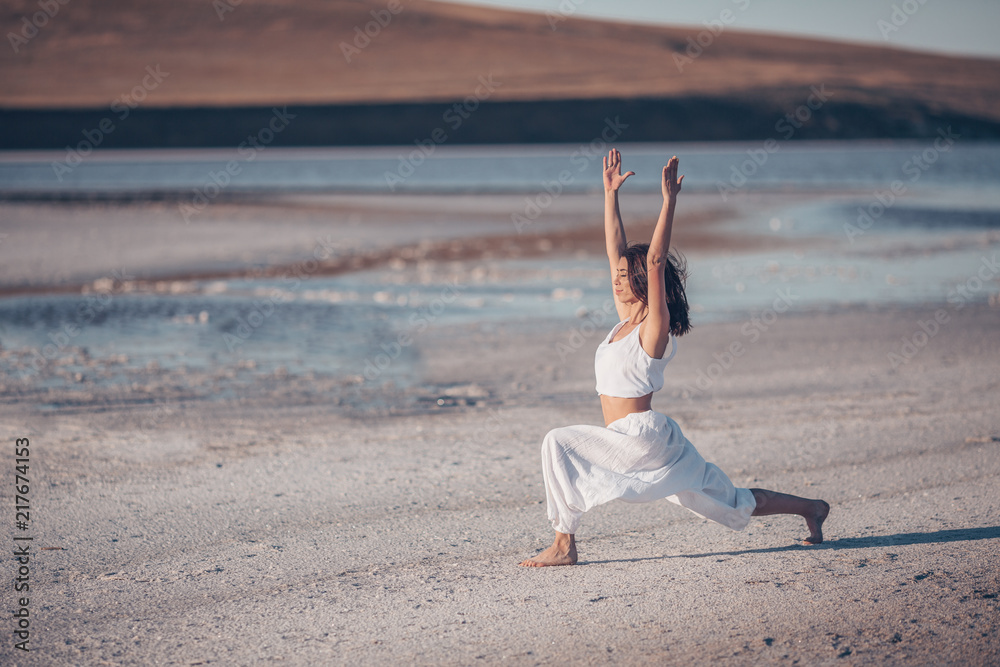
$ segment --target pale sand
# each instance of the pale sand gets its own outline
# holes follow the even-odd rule
[[[242,402],[186,401],[171,404],[170,415],[139,426],[145,410],[114,405],[44,412],[27,400],[0,405],[5,438],[31,437],[34,541],[31,654],[14,654],[6,621],[0,663],[24,665],[87,664],[495,664],[997,664],[1000,659],[1000,520],[1000,393],[998,387],[1000,309],[983,305],[784,314],[706,393],[682,393],[731,341],[744,340],[737,323],[698,326],[683,342],[653,407],[673,416],[704,455],[727,471],[738,485],[758,485],[826,499],[833,505],[823,546],[799,547],[806,530],[800,519],[768,516],[736,534],[664,501],[642,505],[611,503],[586,514],[580,537],[580,566],[526,570],[515,563],[549,544],[538,448],[547,429],[571,423],[601,423],[591,358],[603,329],[561,360],[554,351],[581,321],[426,331],[418,340],[428,392],[470,399],[393,417],[334,408],[337,389],[298,378],[262,380]],[[893,371],[886,357],[937,308],[947,308],[951,319],[908,363]],[[398,390],[372,388],[396,402]],[[11,508],[9,483],[0,494]]]

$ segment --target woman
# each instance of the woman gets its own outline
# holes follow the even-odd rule
[[[556,532],[552,546],[519,564],[525,566],[573,565],[578,561],[574,535],[584,511],[614,499],[639,503],[666,497],[700,515],[740,531],[753,515],[796,514],[804,518],[810,531],[806,544],[822,543],[822,525],[830,511],[826,501],[802,498],[768,490],[736,488],[718,467],[705,461],[671,418],[651,410],[651,395],[663,386],[663,370],[676,351],[676,338],[690,331],[682,264],[668,252],[675,205],[684,176],[677,178],[678,160],[673,156],[662,170],[663,204],[650,243],[627,246],[618,204],[618,189],[633,172],[621,174],[621,154],[613,148],[604,159],[605,229],[616,306],[620,321],[597,349],[595,369],[606,429],[588,424],[552,429],[543,440],[542,453],[548,516]]]

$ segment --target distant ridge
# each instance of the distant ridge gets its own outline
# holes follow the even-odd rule
[[[72,0],[17,50],[0,51],[0,148],[60,148],[77,145],[102,117],[112,119],[115,131],[102,133],[102,147],[225,146],[257,129],[272,106],[289,107],[298,117],[275,140],[276,145],[359,145],[411,143],[442,124],[442,113],[450,104],[471,98],[477,108],[448,139],[457,143],[586,141],[605,115],[627,115],[631,140],[767,139],[787,113],[805,117],[791,139],[932,137],[941,126],[951,124],[967,138],[1000,138],[1000,61],[935,55],[887,48],[739,32],[739,16],[705,29],[637,25],[473,7],[420,0],[278,0],[208,1]],[[36,3],[6,3],[3,26],[19,26]],[[825,91],[823,103],[811,96],[813,89]],[[486,94],[481,81],[494,82]]]

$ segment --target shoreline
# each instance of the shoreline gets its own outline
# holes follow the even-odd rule
[[[557,405],[581,397],[568,383],[584,383],[593,370],[589,360],[598,344],[618,320],[614,312],[592,311],[584,316],[556,318],[523,317],[502,322],[472,322],[450,326],[434,325],[414,338],[408,359],[391,359],[390,374],[339,373],[317,372],[308,366],[262,371],[242,357],[207,368],[122,365],[116,358],[91,357],[84,348],[71,347],[43,373],[19,378],[8,360],[7,379],[0,387],[5,402],[41,416],[97,412],[136,411],[140,420],[155,413],[154,426],[173,409],[214,407],[240,410],[248,406],[288,408],[326,405],[346,420],[460,414],[471,409],[503,408],[516,403],[518,394],[530,390],[528,403]],[[882,358],[866,358],[893,371],[906,367],[928,347],[941,344],[938,334],[957,327],[956,322],[970,316],[974,321],[1000,317],[1000,303],[970,301],[958,306],[944,302],[823,304],[793,309],[761,322],[759,310],[735,311],[702,323],[696,316],[691,333],[680,339],[678,355],[689,359],[672,362],[671,368],[681,366],[681,375],[667,382],[660,394],[687,406],[712,400],[732,368],[752,362],[758,372],[767,367],[754,356],[765,355],[771,364],[781,362],[770,342],[776,329],[808,330],[813,322],[851,320],[878,334],[881,326],[862,324],[866,318],[910,324],[909,330],[884,348]],[[490,369],[505,367],[502,374],[468,367],[469,358],[482,358]],[[60,367],[87,366],[82,380],[75,380]],[[117,381],[95,383],[93,378],[110,369],[119,375]],[[510,350],[517,350],[520,364],[509,364]],[[0,350],[0,358],[10,359],[18,350]]]
[[[369,195],[269,195],[255,201],[217,202],[188,222],[166,201],[95,202],[0,202],[0,210],[8,216],[8,237],[0,246],[4,269],[0,275],[0,296],[94,291],[95,281],[106,282],[115,270],[133,277],[113,284],[116,289],[157,291],[155,282],[185,282],[278,276],[288,272],[333,276],[377,267],[494,258],[595,255],[603,251],[602,195],[590,193],[565,193],[541,215],[518,228],[511,219],[525,207],[525,193],[510,194],[426,195],[400,194],[388,198]],[[720,203],[711,193],[691,193],[685,203],[687,227],[676,230],[677,244],[697,250],[788,248],[825,242],[821,239],[777,238],[750,231],[737,234],[722,228],[741,216],[737,205]],[[636,193],[630,200],[635,211],[626,232],[644,236],[659,207],[658,194]],[[107,231],[98,243],[88,233],[89,226],[99,224]],[[777,194],[785,202],[805,201],[809,194]]]

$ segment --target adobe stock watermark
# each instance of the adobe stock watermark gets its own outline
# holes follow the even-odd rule
[[[679,73],[683,74],[685,67],[693,62],[703,54],[705,50],[713,45],[718,37],[723,33],[726,27],[734,23],[737,15],[729,8],[722,10],[717,19],[703,21],[706,29],[687,39],[687,45],[683,54],[673,51],[673,61]],[[750,7],[750,0],[731,0],[741,12]]]
[[[155,403],[151,409],[143,411],[138,415],[138,421],[137,430],[132,432],[144,442],[151,442],[162,424],[173,419],[177,412],[168,403]]]
[[[381,343],[380,347],[382,351],[365,359],[363,374],[366,380],[373,381],[379,378],[404,351],[414,343],[417,336],[422,333],[436,321],[447,308],[451,304],[457,299],[467,287],[454,280],[444,287],[438,295],[425,306],[419,308],[409,315],[406,328],[398,333],[395,339],[389,343]]]
[[[572,171],[568,169],[561,170],[554,180],[543,182],[543,190],[532,197],[526,197],[524,208],[519,212],[513,212],[509,217],[518,234],[523,233],[525,228],[532,225],[541,215],[562,193],[565,187],[575,182],[578,175],[586,170],[591,162],[606,154],[608,145],[618,139],[629,125],[620,120],[620,116],[616,116],[613,120],[607,116],[604,120],[605,126],[597,137],[587,144],[582,144],[571,155],[569,161],[576,169]]]
[[[233,178],[242,172],[243,166],[240,161],[233,159],[228,161],[223,169],[209,172],[206,182],[202,186],[193,188],[193,196],[190,202],[178,202],[178,210],[188,225],[192,217],[200,213],[231,183]],[[254,134],[248,135],[246,140],[240,143],[236,150],[244,164],[253,161],[259,153],[274,141],[276,135],[282,132],[297,115],[288,112],[286,106],[279,110],[276,106],[272,110],[272,117],[266,126],[261,128]]]
[[[235,317],[236,324],[231,333],[227,331],[222,333],[222,339],[230,353],[234,352],[254,334],[277,310],[277,306],[284,302],[287,292],[293,292],[297,290],[319,270],[321,261],[328,259],[334,253],[337,243],[328,236],[324,239],[317,239],[310,258],[297,263],[277,278],[282,282],[280,287],[273,288],[265,299],[254,300],[250,309],[243,314]]]
[[[397,186],[413,175],[426,160],[433,155],[438,146],[448,141],[449,135],[441,125],[432,130],[426,138],[414,140],[415,148],[405,155],[399,153],[396,170],[384,172],[384,179],[390,191],[395,192]],[[480,104],[489,98],[502,83],[494,80],[492,72],[485,77],[481,76],[477,78],[478,84],[474,91],[460,102],[455,103],[442,113],[442,122],[454,132],[479,108]]]
[[[78,166],[98,147],[102,144],[106,136],[114,132],[116,128],[114,120],[109,116],[100,120],[95,128],[82,130],[83,139],[75,146],[66,146],[66,155],[64,159],[50,162],[55,175],[60,182]],[[160,64],[145,67],[146,74],[139,83],[128,92],[119,96],[110,104],[110,111],[116,115],[120,122],[128,118],[132,110],[137,108],[171,73],[160,70]]]
[[[16,32],[8,32],[7,37],[14,53],[18,54],[21,48],[37,35],[59,12],[61,7],[67,5],[71,0],[38,0],[37,4],[41,11],[35,12],[29,16],[22,16],[20,30]]]
[[[997,259],[998,254],[994,253],[991,259],[982,256],[980,265],[975,274],[949,291],[945,300],[957,310],[964,308],[966,304],[974,299],[977,294],[985,288],[986,282],[995,278],[1000,274],[1000,266]]]
[[[909,177],[906,181],[895,179],[886,190],[880,190],[873,193],[873,200],[866,206],[858,206],[855,223],[844,223],[843,228],[849,242],[854,245],[856,237],[864,235],[909,189],[908,184],[916,183],[938,160],[942,153],[949,152],[961,135],[953,132],[950,125],[947,129],[938,129],[938,136],[934,141],[933,145],[914,155],[902,164],[901,169],[904,175]]]
[[[748,320],[740,326],[740,333],[743,338],[734,340],[720,352],[713,354],[714,361],[705,368],[698,371],[695,381],[684,388],[688,397],[695,393],[700,394],[711,388],[715,382],[733,367],[738,359],[746,353],[749,345],[756,343],[769,328],[775,324],[781,314],[788,312],[801,297],[792,293],[790,287],[775,290],[775,297],[770,306]]]
[[[880,19],[875,23],[885,41],[889,41],[889,36],[893,33],[898,31],[926,4],[927,0],[904,0],[901,4],[892,4],[892,11],[888,19]]]
[[[481,442],[487,439],[491,435],[495,435],[503,427],[508,423],[500,408],[495,408],[491,407],[487,409],[487,414],[482,425],[473,431],[471,438],[473,442]]]
[[[946,309],[937,309],[931,317],[918,320],[916,329],[911,335],[903,337],[898,345],[886,355],[892,370],[910,362],[921,351],[927,347],[929,343],[952,318]],[[982,257],[979,266],[974,274],[948,292],[946,302],[956,310],[960,310],[976,298],[977,294],[985,289],[987,282],[1000,276],[1000,266],[996,252],[991,258]]]
[[[215,11],[220,22],[224,21],[226,17],[226,14],[234,12],[236,8],[242,4],[243,0],[213,0],[212,6]]]
[[[576,12],[579,7],[587,1],[585,0],[562,0],[557,8],[557,11],[547,10],[545,14],[547,20],[550,26],[551,30],[555,31],[560,23],[565,21]]]
[[[609,319],[609,316],[613,313],[617,316],[616,308],[613,299],[607,299],[603,304],[601,309],[586,313],[584,322],[578,326],[572,328],[566,342],[561,341],[556,344],[555,349],[561,361],[566,361],[567,357],[580,350],[593,335],[598,332],[604,332],[604,328]]]
[[[61,327],[48,333],[47,337],[49,341],[41,346],[30,350],[31,356],[28,367],[22,370],[22,378],[26,379],[41,372],[50,362],[57,358],[90,323],[109,307],[114,295],[123,291],[123,284],[136,278],[127,274],[126,269],[112,271],[110,275],[94,281],[94,291],[85,295],[83,300],[77,307],[76,312],[71,320],[63,323]]]
[[[341,41],[339,47],[345,59],[348,64],[368,46],[381,34],[382,30],[390,24],[395,16],[402,12],[403,8],[400,0],[389,0],[385,9],[372,9],[369,14],[374,18],[361,26],[355,26],[353,39],[351,43]]]
[[[736,193],[748,183],[749,179],[765,166],[771,155],[780,151],[780,142],[773,137],[764,141],[760,148],[746,150],[748,158],[738,165],[731,165],[728,183],[717,181],[716,186],[720,196],[724,202],[728,201],[728,196]],[[805,102],[786,114],[776,122],[774,128],[781,136],[781,140],[790,140],[801,127],[812,118],[813,113],[817,111],[834,95],[825,89],[825,83],[818,86],[810,86],[810,93]]]

